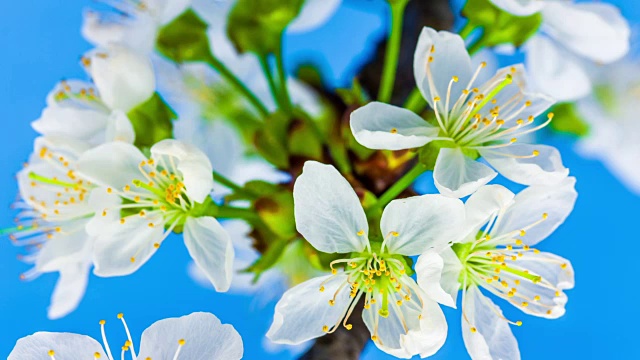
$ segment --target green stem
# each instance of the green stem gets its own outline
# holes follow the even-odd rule
[[[266,117],[269,115],[269,111],[253,92],[247,88],[245,84],[238,79],[225,65],[214,56],[211,55],[207,57],[207,63],[213,68],[224,78],[238,91],[246,97],[248,101],[252,104],[261,115],[261,116]]]
[[[279,84],[281,88],[281,93],[282,104],[286,112],[291,113],[293,107],[290,96],[288,91],[286,69],[285,71],[283,56],[282,39],[282,35],[277,51],[275,55],[276,60],[276,64],[279,80]]]
[[[380,210],[391,201],[394,199],[414,182],[416,179],[418,177],[428,169],[425,166],[419,163],[418,163],[408,172],[404,175],[384,193],[383,193],[375,204],[367,210],[367,214],[374,214],[375,212]]]
[[[405,102],[403,107],[416,113],[420,113],[428,105],[422,94],[416,86],[412,91]]]
[[[382,102],[388,103],[391,99],[393,91],[401,43],[404,11],[407,3],[407,1],[400,1],[398,2],[391,3],[391,29],[386,47],[385,60],[381,84],[380,85],[378,96],[378,100]]]
[[[280,104],[280,98],[275,80],[270,67],[267,55],[259,55],[259,59],[262,70],[267,80],[271,94],[276,104]]]
[[[251,192],[246,190],[241,186],[217,172],[213,170],[213,177],[216,182],[228,188],[237,194],[242,195],[250,199],[258,198],[257,196]]]
[[[251,209],[244,208],[240,208],[223,205],[217,208],[217,217],[222,218],[230,218],[243,219],[249,221],[258,221],[259,219],[258,215]]]

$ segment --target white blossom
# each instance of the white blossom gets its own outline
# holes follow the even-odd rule
[[[451,239],[455,244],[450,248],[428,251],[420,256],[416,265],[418,284],[442,304],[455,307],[458,290],[462,290],[462,331],[465,344],[472,359],[519,360],[520,356],[517,343],[508,325],[522,326],[522,320],[510,321],[495,304],[481,292],[481,288],[513,305],[528,314],[551,319],[564,315],[567,297],[564,291],[574,286],[574,273],[569,261],[556,255],[538,250],[533,247],[547,237],[563,222],[572,210],[577,196],[574,178],[568,177],[559,184],[548,186],[532,186],[515,195],[504,187],[496,185],[482,187],[468,199],[465,205],[468,235],[461,241]]]
[[[103,345],[91,337],[79,334],[69,333],[38,332],[18,340],[7,360],[36,360],[48,358],[52,360],[81,359],[106,359],[110,360],[123,359],[128,353],[133,360],[140,359],[200,359],[223,360],[238,360],[242,358],[243,352],[243,341],[233,326],[227,324],[223,325],[217,317],[212,314],[203,312],[197,312],[178,318],[168,318],[155,322],[144,331],[137,351],[123,314],[116,316],[121,320],[127,335],[127,339],[122,346],[112,347],[107,341],[105,328],[106,320],[100,320]]]
[[[374,149],[401,150],[420,147],[437,140],[441,141],[442,147],[435,163],[434,178],[436,186],[444,196],[465,197],[493,179],[497,174],[493,169],[512,181],[526,185],[555,183],[568,176],[568,170],[562,164],[559,152],[551,146],[532,144],[519,144],[519,139],[546,126],[554,116],[550,113],[547,121],[539,125],[534,123],[534,118],[544,112],[554,102],[547,95],[530,92],[522,65],[512,66],[498,70],[495,76],[483,84],[476,84],[476,79],[487,64],[481,63],[474,72],[471,67],[470,57],[460,36],[445,31],[437,32],[429,28],[423,28],[414,57],[414,73],[418,87],[435,112],[436,119],[433,125],[409,110],[378,102],[373,102],[353,112],[351,116],[351,129],[357,141],[367,147]],[[480,155],[491,167],[476,161]]]

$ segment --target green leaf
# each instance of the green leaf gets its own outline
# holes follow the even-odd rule
[[[177,115],[161,97],[158,93],[154,93],[154,95],[148,100],[130,111],[127,115],[132,124],[136,135],[134,145],[141,149],[149,148],[159,141],[173,137],[173,127],[172,120],[176,119]]]
[[[552,107],[551,112],[554,112],[554,117],[550,124],[551,129],[556,132],[574,135],[578,137],[582,137],[587,135],[589,131],[589,125],[582,120],[573,103],[559,103]]]
[[[542,22],[542,17],[539,13],[528,16],[516,16],[502,10],[493,4],[488,0],[468,0],[461,13],[469,20],[469,25],[474,28],[479,27],[483,28],[484,32],[481,41],[484,46],[494,46],[502,44],[512,44],[516,46],[520,46],[533,35],[537,32]]]
[[[211,56],[211,54],[207,32],[208,25],[192,10],[188,9],[174,20],[160,29],[157,39],[156,46],[157,50],[166,57],[178,63],[193,61],[207,61]]]
[[[322,139],[320,139],[317,133],[308,122],[305,122],[301,120],[294,120],[289,130],[288,145],[290,154],[304,157],[309,159],[318,160],[322,159],[323,152]]]
[[[228,16],[227,33],[236,48],[240,53],[251,52],[261,55],[266,55],[271,53],[275,53],[279,46],[283,32],[290,22],[297,17],[305,0],[238,0]]]
[[[266,251],[251,265],[246,269],[242,272],[250,272],[255,273],[254,282],[257,282],[261,274],[265,271],[271,268],[279,259],[282,255],[286,248],[289,242],[288,240],[280,239],[270,244]]]
[[[297,235],[294,219],[294,210],[293,195],[290,190],[285,189],[271,196],[258,199],[254,205],[255,210],[264,223],[278,238],[291,239]]]

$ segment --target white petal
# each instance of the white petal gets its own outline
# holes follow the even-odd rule
[[[563,258],[553,254],[544,252],[525,252],[514,261],[507,257],[506,262],[508,267],[522,271],[526,271],[531,275],[536,275],[541,277],[540,281],[535,282],[518,276],[508,272],[501,272],[501,281],[505,281],[511,287],[516,289],[515,296],[511,297],[505,296],[504,299],[527,314],[555,320],[565,314],[565,306],[568,300],[567,296],[562,290],[574,288],[574,272],[570,262]],[[516,256],[516,251],[511,254]]]
[[[346,253],[362,251],[368,245],[368,225],[364,211],[356,194],[351,186],[333,166],[323,164],[313,161],[307,161],[304,165],[302,174],[296,180],[293,193],[294,197],[295,217],[297,230],[318,250],[329,253]],[[365,233],[361,235],[357,235],[361,231]]]
[[[446,196],[460,198],[469,195],[493,179],[498,174],[489,167],[464,155],[460,148],[441,148],[436,161],[433,175],[435,184],[440,193]]]
[[[516,340],[507,322],[501,318],[502,312],[489,298],[484,296],[476,286],[470,286],[463,297],[463,311],[465,315],[462,318],[462,330],[464,342],[468,352],[473,360],[486,360],[490,359],[513,360],[520,360],[520,354]],[[472,327],[476,329],[476,333],[471,331]]]
[[[59,136],[68,137],[93,143],[97,139],[103,134],[108,122],[108,115],[105,113],[96,109],[76,107],[77,106],[66,106],[55,104],[44,109],[40,118],[35,121],[31,124],[35,131],[46,136]]]
[[[159,23],[163,25],[167,24],[172,21],[184,12],[190,5],[193,0],[162,0],[158,2],[157,8]]]
[[[547,185],[557,183],[568,176],[570,170],[563,166],[561,157],[559,151],[554,147],[546,145],[530,144],[512,144],[506,147],[496,149],[484,150],[480,150],[480,153],[487,162],[502,175],[510,180],[520,184],[529,185],[543,184]],[[536,156],[530,156],[536,151],[540,153]]]
[[[623,57],[629,51],[630,30],[628,22],[621,14],[618,8],[610,4],[599,3],[579,4],[556,2],[549,2],[542,12],[544,20],[544,30],[552,37],[576,53],[601,64],[615,61]]]
[[[151,149],[152,158],[157,159],[163,156],[174,157],[177,169],[183,176],[183,180],[187,194],[191,199],[197,202],[202,203],[211,192],[214,186],[211,163],[206,155],[195,146],[173,139],[165,139],[155,144]]]
[[[514,204],[509,207],[491,232],[496,235],[506,234],[510,232],[517,232],[542,219],[544,212],[549,216],[539,224],[526,230],[526,235],[520,238],[524,243],[532,246],[549,236],[567,217],[573,209],[577,196],[575,189],[575,178],[569,177],[560,183],[552,186],[532,186],[520,192],[514,199]]]
[[[78,223],[78,228],[66,233],[55,233],[52,238],[43,244],[42,248],[38,254],[36,260],[36,268],[41,272],[48,272],[57,271],[64,268],[67,264],[81,262],[90,258],[92,241],[90,236],[83,230],[86,220]]]
[[[94,256],[95,267],[94,274],[98,276],[107,277],[128,275],[139,269],[157,250],[155,244],[162,240],[164,229],[163,215],[158,214],[145,217],[137,215],[126,216],[124,224],[116,223],[105,229],[102,235],[98,236],[95,243]]]
[[[228,324],[223,325],[217,317],[212,314],[203,312],[197,312],[178,318],[170,318],[161,320],[154,323],[143,332],[140,345],[139,359],[173,359],[179,346],[179,340],[185,340],[184,344],[180,350],[179,359],[240,360],[243,355],[243,343],[241,337],[232,325]]]
[[[90,266],[86,263],[80,264],[71,264],[60,270],[60,275],[51,298],[51,303],[48,309],[48,319],[57,319],[65,316],[77,308],[84,295],[87,286]]]
[[[436,250],[429,250],[420,256],[415,266],[415,270],[417,277],[417,283],[425,292],[427,296],[441,304],[455,308],[456,306],[457,294],[460,287],[459,276],[462,269],[462,265],[451,248],[447,247],[439,252]]]
[[[131,186],[133,180],[145,180],[139,168],[140,163],[147,159],[135,146],[121,142],[112,142],[94,148],[84,153],[80,158],[77,164],[78,172],[84,177],[97,184],[115,189],[120,190],[127,185]]]
[[[49,358],[48,351],[54,350],[56,359],[67,360],[84,360],[94,358],[94,353],[99,353],[101,357],[106,359],[107,357],[100,344],[95,340],[90,337],[84,335],[69,333],[38,332],[32,335],[19,339],[12,351],[8,356],[8,360],[37,360]]]
[[[531,0],[490,0],[493,4],[505,11],[517,16],[528,16],[536,13],[543,9],[545,5],[550,2]]]
[[[406,277],[402,282],[406,288],[411,290],[410,300],[402,299],[402,305],[398,306],[395,302],[399,299],[394,294],[389,301],[389,314],[386,318],[379,315],[382,301],[381,295],[377,293],[376,302],[371,305],[370,309],[364,309],[362,314],[364,322],[370,333],[378,338],[374,343],[383,351],[400,358],[409,358],[418,354],[422,357],[433,355],[443,344],[447,334],[447,322],[438,304],[421,291],[410,277]]]
[[[398,107],[378,102],[372,102],[352,112],[350,123],[352,132],[357,141],[364,146],[373,149],[397,150],[421,147],[438,135],[439,129],[431,125],[412,111]]]
[[[351,301],[349,287],[343,287],[339,293],[335,292],[348,280],[346,275],[340,274],[335,276],[331,275],[311,279],[288,290],[276,305],[273,322],[266,336],[272,341],[276,343],[295,345],[311,339],[319,337],[326,333],[322,330],[325,325],[330,329],[341,321]],[[333,299],[335,294],[335,305],[329,305],[329,300]],[[318,291],[324,285],[324,291]]]
[[[116,109],[127,112],[149,99],[155,90],[155,78],[152,65],[148,57],[132,49],[122,46],[111,45],[104,50],[98,49],[85,54],[90,60],[89,72],[99,92],[100,97],[104,103],[112,109]]]
[[[135,140],[135,132],[132,124],[127,116],[123,111],[119,110],[114,110],[109,117],[106,128],[105,142],[119,141],[132,144]]]
[[[564,101],[575,100],[585,96],[591,91],[591,81],[582,60],[559,46],[556,42],[543,35],[535,35],[525,44],[526,54],[526,66],[537,89],[550,95],[559,101]]]
[[[465,213],[464,204],[458,199],[450,198],[440,195],[423,195],[402,199],[394,200],[386,206],[381,218],[381,230],[390,253],[411,256],[418,255],[432,248],[438,248],[452,241],[456,241],[464,235],[461,231],[465,222]]]
[[[233,273],[232,269],[234,256],[234,251],[229,234],[225,230],[213,217],[188,217],[184,229],[184,240],[190,255],[198,266],[203,270],[218,292],[219,291],[228,291]]]
[[[337,10],[343,0],[306,0],[297,18],[288,26],[287,31],[293,33],[306,32],[314,29],[325,23]]]
[[[463,40],[459,35],[444,31],[437,32],[433,29],[426,27],[422,30],[414,55],[414,74],[417,85],[423,96],[434,109],[433,98],[439,96],[443,101],[442,105],[446,99],[449,84],[454,76],[458,76],[458,82],[453,84],[451,94],[461,94],[462,90],[468,85],[472,75],[471,62]],[[428,60],[431,55],[434,59],[429,66],[433,79],[433,85],[436,89],[432,89],[429,83],[426,69]],[[457,98],[453,98],[448,108],[452,108]],[[436,51],[431,52],[432,48]]]
[[[467,227],[474,240],[476,235],[480,228],[489,222],[493,216],[498,214],[498,212],[506,208],[512,204],[515,195],[509,190],[500,185],[487,185],[482,187],[469,197],[465,203]]]

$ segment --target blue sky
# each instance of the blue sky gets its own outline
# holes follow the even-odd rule
[[[636,241],[636,228],[626,225],[636,223],[640,207],[640,199],[629,192],[598,163],[583,159],[573,152],[571,139],[552,135],[547,142],[560,148],[565,164],[577,178],[579,197],[576,209],[563,226],[539,247],[544,250],[554,252],[571,260],[576,272],[576,288],[568,292],[567,314],[563,318],[553,321],[521,315],[518,310],[503,306],[507,317],[522,319],[525,325],[514,330],[525,359],[639,358],[640,354],[634,344],[638,320],[635,281],[636,255],[631,245]],[[288,359],[287,353],[269,354],[262,349],[262,338],[270,323],[274,304],[261,305],[249,297],[215,293],[194,284],[185,273],[189,257],[179,238],[174,237],[140,271],[128,277],[104,279],[92,276],[86,296],[77,311],[61,320],[47,321],[46,310],[57,275],[47,274],[31,282],[20,281],[18,276],[29,268],[15,258],[21,249],[14,248],[7,239],[0,240],[0,358],[8,355],[16,339],[40,330],[76,332],[99,337],[98,319],[108,319],[107,331],[115,341],[124,340],[124,331],[115,320],[117,312],[125,312],[135,340],[148,325],[159,319],[187,314],[194,311],[211,311],[224,322],[233,324],[244,338],[246,359]],[[0,135],[0,227],[10,227],[15,212],[9,208],[18,193],[14,175],[30,152],[35,134],[28,124],[39,116],[47,93],[56,82],[64,78],[87,78],[78,65],[79,56],[91,47],[80,37],[81,11],[94,3],[88,0],[25,0],[7,2],[0,13],[0,42],[3,46],[0,62],[0,104],[3,110],[3,130]],[[322,59],[331,78],[338,83],[353,71],[353,57],[365,58],[371,51],[371,41],[379,36],[384,27],[380,14],[380,3],[374,1],[350,0],[323,29],[289,38],[287,48],[292,64],[308,57]],[[465,359],[466,355],[460,332],[460,313],[454,310],[445,309],[449,323],[449,339],[435,359]],[[640,7],[633,1],[618,0],[624,12],[636,27],[640,19]],[[371,345],[367,348],[364,358],[369,360],[390,358]],[[309,53],[308,44],[314,44],[314,50]]]

